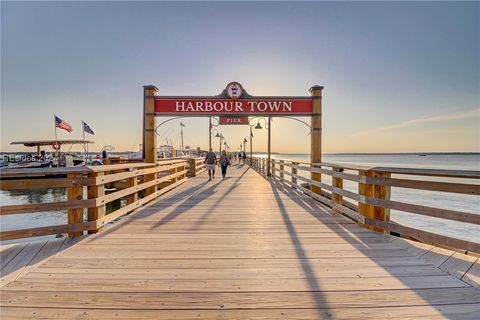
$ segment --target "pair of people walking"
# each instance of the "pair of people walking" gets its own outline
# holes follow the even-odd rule
[[[209,177],[209,181],[210,181],[215,178],[215,171],[217,162],[217,158],[215,153],[213,152],[211,148],[210,149],[205,158],[205,161]],[[228,166],[231,166],[231,162],[230,159],[225,150],[223,150],[220,156],[219,164],[221,168],[222,172],[222,178],[225,178]]]

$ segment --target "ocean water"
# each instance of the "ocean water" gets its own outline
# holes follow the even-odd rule
[[[324,162],[362,164],[360,165],[446,169],[471,170],[480,171],[480,154],[427,154],[423,157],[416,154],[325,154],[322,158]],[[391,193],[392,200],[415,204],[480,214],[480,197],[476,196],[400,188],[392,188]],[[424,230],[468,240],[480,243],[480,226],[392,210],[391,215],[392,220],[401,224]],[[64,224],[67,223],[67,217],[66,210],[60,211],[42,212],[27,214],[0,216],[0,231]],[[0,205],[10,205],[62,201],[66,201],[66,191],[61,189],[37,189],[35,190],[22,190],[0,191]],[[433,181],[444,181],[460,183],[480,184],[480,181],[473,179],[460,179],[394,175],[397,178],[415,179]],[[273,154],[272,158],[309,161],[309,154]],[[358,192],[358,183],[344,180],[344,188],[349,191]],[[331,184],[331,177],[322,174],[322,182]],[[307,172],[298,172],[308,177]]]
[[[325,154],[321,157],[323,162],[340,163],[346,163],[371,166],[383,166],[409,168],[421,168],[457,170],[469,170],[480,171],[480,153],[462,154],[447,153],[443,154],[436,153],[423,156],[416,154]],[[391,200],[432,207],[466,212],[480,215],[480,200],[479,196],[420,190],[391,187]],[[401,224],[423,230],[480,243],[480,226],[476,225],[414,214],[395,210],[391,210],[391,220]],[[480,181],[475,179],[465,179],[415,176],[395,174],[391,177],[403,179],[430,181],[438,181],[474,184],[480,185]],[[274,154],[271,158],[310,161],[310,154]],[[349,191],[358,192],[358,183],[344,180],[344,188]],[[331,177],[322,174],[322,183],[331,184]],[[298,173],[308,176],[307,172]],[[348,201],[356,203],[354,200]]]

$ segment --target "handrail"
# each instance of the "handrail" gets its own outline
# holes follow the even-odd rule
[[[364,166],[355,164],[343,163],[336,163],[320,162],[311,164],[316,167],[323,167],[321,166],[334,167],[343,169],[356,170],[379,172],[387,172],[391,173],[411,175],[432,176],[444,177],[461,178],[465,178],[480,179],[480,171],[464,170],[453,170],[437,169],[415,168],[394,167],[390,167]]]
[[[5,190],[27,189],[66,188],[67,197],[66,201],[0,206],[0,216],[8,215],[27,214],[35,212],[56,211],[67,211],[68,224],[4,231],[0,232],[0,240],[7,240],[56,234],[61,233],[66,233],[70,236],[79,236],[85,232],[94,233],[101,231],[106,224],[134,210],[186,181],[187,174],[194,176],[204,169],[203,157],[194,158],[161,160],[156,163],[131,162],[105,165],[68,168],[14,169],[0,170],[0,189]],[[116,202],[118,207],[111,212],[106,212],[106,204]],[[84,210],[88,211],[88,220],[84,221]]]
[[[390,167],[366,166],[354,164],[321,162],[311,164],[307,162],[290,159],[271,159],[271,173],[273,178],[285,183],[332,208],[333,210],[354,220],[364,227],[381,232],[397,234],[401,236],[455,249],[480,254],[480,243],[463,240],[409,227],[390,221],[390,209],[471,224],[480,225],[480,214],[440,208],[390,200],[391,188],[403,188],[480,196],[480,183],[464,183],[467,178],[475,182],[480,176],[480,171]],[[253,157],[250,162],[255,170],[266,175],[267,159],[262,157]],[[343,179],[358,183],[358,192],[347,191],[343,187]],[[435,181],[418,179],[408,179],[409,176],[437,177]],[[329,175],[332,179],[331,185],[321,182],[321,175]],[[449,181],[439,181],[438,177],[449,178]],[[300,171],[308,173],[311,177],[299,174]],[[357,171],[357,173],[348,173],[344,171]],[[357,201],[358,205],[347,200]],[[401,178],[391,177],[399,174]]]

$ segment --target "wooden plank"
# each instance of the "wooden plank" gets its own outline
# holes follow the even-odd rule
[[[392,242],[404,248],[409,252],[410,252],[416,255],[414,256],[420,257],[424,255],[428,252],[434,247],[431,245],[420,242],[401,238],[392,236],[393,237],[390,237]]]
[[[478,320],[479,304],[456,304],[432,306],[423,305],[419,306],[408,306],[381,308],[372,307],[368,308],[312,308],[308,309],[288,308],[266,308],[253,310],[249,309],[245,310],[225,309],[225,304],[220,303],[215,310],[157,310],[145,309],[135,310],[117,309],[113,310],[95,309],[83,307],[77,308],[40,308],[6,307],[2,308],[4,316],[9,319],[25,319],[29,318],[52,319],[76,319],[80,318],[93,319],[107,319],[113,316],[118,319],[176,319],[180,320],[205,319],[252,319],[259,320],[282,319],[295,319],[314,320],[331,318],[340,320],[363,319],[376,319],[381,318],[402,320],[419,318],[432,319],[449,319]]]
[[[332,318],[341,320],[360,319],[413,319],[421,317],[428,319],[449,319],[478,320],[478,314],[480,307],[476,305],[461,304],[434,306],[422,306],[381,308],[315,309],[272,309],[248,310],[221,309],[221,303],[216,310],[131,310],[119,309],[113,310],[80,308],[76,309],[68,308],[57,309],[47,308],[38,309],[32,308],[26,308],[6,307],[2,309],[4,315],[9,319],[28,319],[32,318],[47,319],[76,319],[80,318],[93,319],[174,319],[182,320],[203,319],[252,319],[256,320],[283,319],[325,319]]]
[[[474,287],[479,288],[480,288],[480,262],[478,259],[470,268],[465,274],[462,278],[462,280]]]
[[[35,254],[31,260],[22,267],[18,269],[18,272],[11,273],[5,277],[1,281],[1,286],[5,285],[24,274],[32,270],[38,266],[43,262],[47,260],[57,253],[61,247],[64,242],[66,238],[62,238],[60,239],[53,239],[46,241],[45,245]]]
[[[14,282],[7,284],[2,290],[24,291],[29,290],[41,292],[46,291],[83,291],[116,292],[188,292],[192,291],[201,292],[214,292],[218,291],[229,292],[240,292],[251,291],[262,292],[285,291],[287,287],[289,292],[316,291],[320,283],[314,284],[304,279],[293,279],[287,278],[258,280],[260,279],[223,279],[219,280],[211,279],[192,279],[184,280],[170,279],[166,280],[160,279],[144,279],[138,280],[124,279],[120,281],[113,279],[31,279],[23,277]],[[449,288],[470,287],[465,283],[449,275],[447,276],[410,277],[396,278],[392,277],[378,278],[325,278],[321,280],[321,288],[326,291],[343,291],[360,290],[367,291],[384,289],[385,290],[412,290],[434,288]]]
[[[0,206],[0,215],[5,215],[27,213],[37,212],[54,211],[60,211],[69,209],[73,209],[94,207],[98,204],[96,200],[90,199],[92,200],[82,200],[68,201],[52,202],[29,204]]]
[[[4,267],[23,250],[26,245],[26,243],[21,243],[17,244],[7,245],[2,245],[1,247],[0,260],[1,268],[0,268],[2,271]]]
[[[411,168],[385,167],[377,167],[365,166],[354,164],[348,164],[344,163],[340,164],[336,163],[321,162],[315,163],[312,165],[318,167],[316,166],[337,167],[342,168],[346,170],[369,171],[378,172],[386,172],[399,174],[412,175],[433,176],[444,177],[461,178],[465,178],[480,179],[480,171],[466,170],[455,170],[433,169]]]
[[[62,178],[30,179],[16,179],[12,180],[2,179],[0,185],[0,190],[32,189],[39,188],[61,188],[79,186],[88,186],[95,185],[96,183],[95,179],[90,178],[86,177],[80,177],[76,178]]]
[[[17,278],[17,277],[29,264],[35,257],[44,246],[46,243],[46,241],[40,241],[38,242],[32,242],[28,243],[22,251],[4,267],[1,271],[0,287],[2,287]]]
[[[74,257],[70,258],[61,255],[50,260],[43,266],[54,268],[85,268],[114,269],[119,268],[126,269],[131,268],[135,269],[154,268],[172,268],[172,266],[178,269],[196,269],[216,272],[215,269],[222,269],[267,268],[271,267],[284,268],[302,268],[307,265],[329,266],[333,268],[342,268],[351,269],[376,266],[386,267],[405,266],[422,266],[429,265],[426,262],[415,257],[381,257],[373,259],[366,257],[343,257],[337,258],[333,257],[328,259],[322,258],[267,258],[217,259],[206,258],[190,259],[146,258],[142,259],[138,258],[133,259],[129,258],[111,258],[101,257],[78,259]]]
[[[380,227],[403,235],[408,236],[421,241],[434,244],[437,244],[453,248],[461,249],[469,252],[480,253],[480,244],[460,239],[458,239],[429,232],[389,222],[380,221],[373,219],[365,218],[368,219],[367,224]]]
[[[422,259],[438,267],[448,260],[454,253],[454,251],[441,248],[437,247],[434,247],[422,256]]]
[[[465,274],[473,265],[478,259],[478,257],[466,255],[462,253],[456,252],[445,261],[438,267],[457,278],[461,279]]]
[[[34,177],[41,176],[54,175],[74,173],[87,174],[93,171],[88,167],[56,167],[54,168],[35,168],[13,169],[0,169],[0,178],[11,177]]]
[[[370,307],[383,308],[430,305],[437,306],[452,304],[463,304],[467,309],[469,304],[479,304],[478,290],[469,287],[464,288],[432,289],[422,289],[417,292],[406,290],[393,291],[387,290],[375,290],[368,292],[342,292],[338,291],[328,292],[323,291],[311,292],[186,292],[132,292],[127,294],[120,292],[112,292],[107,295],[101,292],[62,291],[61,293],[45,291],[40,295],[34,295],[29,291],[17,291],[5,290],[2,294],[1,299],[2,305],[37,308],[62,308],[66,307],[77,308],[133,309],[168,310],[227,309],[256,310],[260,313],[262,309],[286,309],[293,308],[299,310],[307,308],[329,309],[362,308]],[[367,294],[370,299],[364,299]],[[328,300],[324,295],[328,294]]]
[[[480,215],[461,211],[444,209],[427,206],[418,205],[405,203],[397,201],[389,200],[376,199],[371,197],[359,198],[360,203],[366,203],[377,206],[402,211],[410,212],[416,214],[433,217],[463,222],[480,225]]]
[[[95,221],[93,222],[88,222],[72,224],[57,225],[53,226],[42,227],[23,229],[7,231],[0,232],[0,240],[12,240],[30,237],[36,237],[40,236],[60,234],[73,232],[78,233],[85,230],[93,230],[97,228],[97,222]]]
[[[379,176],[371,177],[367,176],[367,177],[356,174],[335,172],[335,170],[331,170],[316,168],[314,168],[309,171],[322,173],[334,177],[344,179],[351,181],[377,185],[423,190],[443,192],[465,194],[476,195],[480,195],[480,185],[476,184],[457,183],[438,181],[427,181],[392,178],[387,178]],[[381,175],[387,173],[391,175],[389,172],[376,172]]]
[[[393,267],[363,266],[361,270],[353,268],[349,269],[339,269],[342,264],[334,264],[328,264],[312,266],[309,270],[304,270],[301,266],[288,268],[279,268],[275,266],[264,268],[225,268],[219,269],[214,272],[205,272],[205,269],[195,268],[186,268],[182,269],[170,268],[111,268],[107,269],[93,268],[52,268],[45,266],[41,267],[29,272],[24,278],[35,279],[69,279],[73,278],[80,279],[102,279],[107,278],[120,280],[124,279],[137,280],[145,279],[145,274],[149,275],[149,279],[161,279],[165,280],[172,279],[180,280],[199,279],[215,280],[230,279],[249,279],[264,280],[284,277],[287,273],[290,279],[306,279],[319,280],[329,278],[364,278],[397,277],[414,276],[418,277],[446,275],[446,272],[437,268],[433,268],[429,265],[419,266],[397,266]]]

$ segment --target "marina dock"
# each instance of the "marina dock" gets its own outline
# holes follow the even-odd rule
[[[415,318],[436,319],[478,319],[480,314],[480,262],[478,256],[406,239],[369,229],[310,196],[300,185],[301,176],[286,170],[287,161],[272,163],[274,177],[267,177],[261,173],[265,160],[256,159],[251,166],[237,165],[229,169],[226,180],[219,175],[211,182],[198,164],[196,175],[176,185],[102,231],[90,235],[84,234],[69,238],[44,241],[42,245],[18,244],[2,248],[2,269],[10,273],[2,275],[1,304],[2,319],[49,319],[53,318],[110,319],[376,319],[381,318],[400,319]],[[86,227],[92,229],[92,224],[81,222]],[[69,231],[78,231],[78,226]]]

